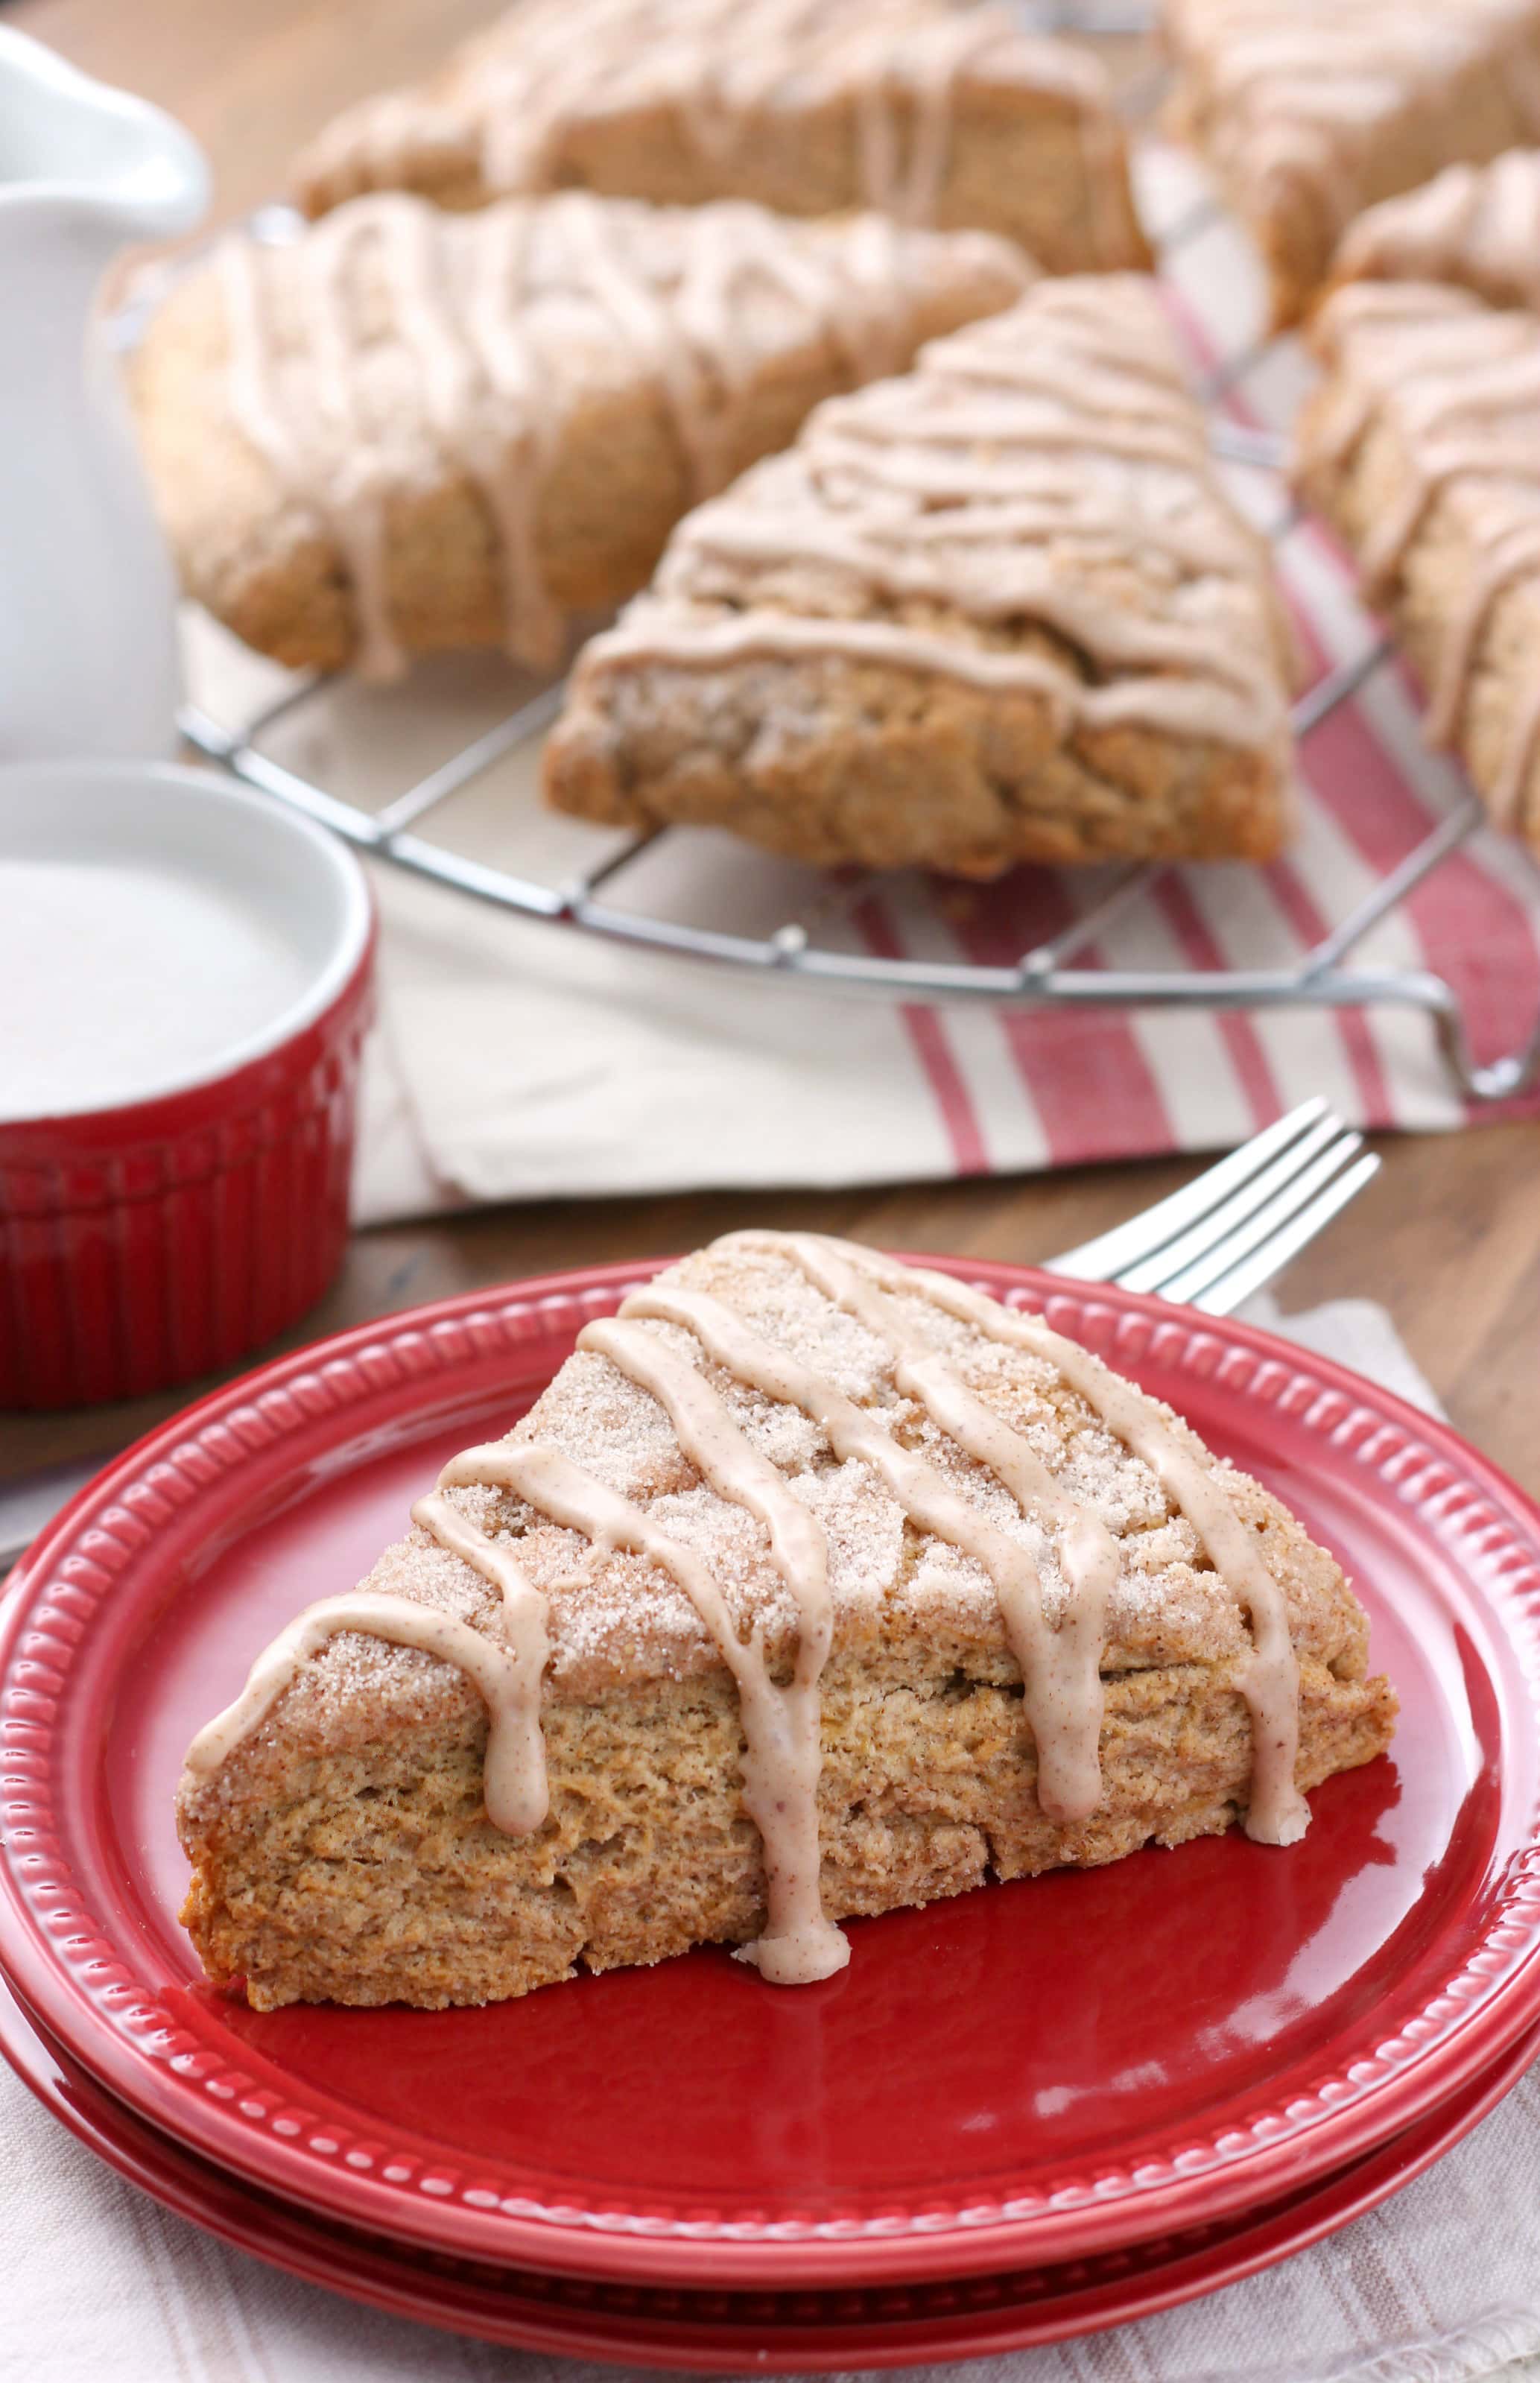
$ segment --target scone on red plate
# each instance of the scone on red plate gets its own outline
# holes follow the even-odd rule
[[[1337,250],[1333,269],[1333,284],[1357,280],[1391,280],[1445,284],[1466,288],[1496,306],[1526,307],[1540,315],[1540,149],[1510,150],[1485,167],[1453,165],[1416,191],[1373,207],[1353,224]]]
[[[1130,266],[1149,261],[1129,191],[1125,139],[1099,63],[1085,51],[1022,31],[1005,6],[969,0],[524,0],[454,53],[429,81],[363,102],[338,117],[296,164],[294,192],[312,215],[369,189],[402,186],[452,208],[476,207],[502,195],[575,188],[679,205],[739,196],[796,216],[874,207],[909,225],[992,229],[1021,243],[1051,272]]]
[[[574,612],[609,610],[646,581],[674,520],[758,457],[783,446],[820,398],[906,365],[924,340],[1010,303],[1034,277],[1021,252],[984,233],[908,231],[876,215],[797,223],[741,202],[672,210],[574,192],[454,216],[400,192],[359,199],[282,248],[235,236],[179,286],[149,328],[134,375],[140,427],[160,510],[189,589],[245,641],[288,664],[389,677],[415,652],[500,644],[519,661],[544,668],[561,660]]]
[[[1291,649],[1264,549],[1224,493],[1152,281],[1130,276],[1042,280],[1011,311],[926,349],[915,372],[819,408],[791,451],[765,462],[678,527],[648,592],[583,651],[545,759],[545,788],[556,808],[617,826],[713,823],[807,862],[927,866],[982,879],[1023,861],[1274,857],[1289,830]]]
[[[1259,1484],[1214,1459],[1181,1419],[1042,1323],[955,1282],[821,1237],[739,1233],[689,1257],[588,1328],[542,1399],[509,1436],[454,1460],[360,1589],[311,1606],[258,1661],[243,1695],[193,1742],[178,1810],[194,1876],[183,1916],[207,1970],[265,2008],[299,1999],[441,2006],[510,1997],[561,1978],[727,1942],[777,1983],[827,1977],[850,1957],[840,1921],[1064,1864],[1092,1864],[1244,1824],[1263,1844],[1289,1846],[1309,1824],[1308,1790],[1387,1747],[1397,1699],[1366,1668],[1366,1619],[1337,1563]]]
[[[1329,275],[1339,241],[1356,216],[1377,202],[1419,187],[1452,161],[1484,162],[1514,146],[1540,142],[1540,6],[1534,0],[1162,0],[1162,26],[1177,68],[1175,122],[1210,160],[1226,199],[1258,240],[1270,273],[1276,322],[1298,322]]]
[[[1388,612],[1428,691],[1427,731],[1432,741],[1457,750],[1498,824],[1540,849],[1540,319],[1529,312],[1491,310],[1468,291],[1420,283],[1361,282],[1340,288],[1321,309],[1312,334],[1325,376],[1298,425],[1296,475],[1304,492],[1336,526],[1361,562],[1371,599]]]

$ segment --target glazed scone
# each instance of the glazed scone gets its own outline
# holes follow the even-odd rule
[[[1034,276],[1021,253],[987,234],[907,231],[875,215],[799,224],[739,201],[681,211],[572,192],[454,217],[401,192],[360,199],[280,249],[235,236],[176,290],[150,327],[134,376],[138,416],[155,495],[189,590],[248,643],[289,664],[390,677],[415,652],[495,644],[536,668],[560,661],[574,612],[609,610],[645,582],[676,518],[758,457],[783,446],[819,399],[907,364],[925,339],[1011,303]]]
[[[1269,269],[1276,324],[1298,322],[1325,280],[1343,233],[1361,212],[1382,200],[1415,189],[1453,161],[1485,162],[1511,147],[1540,141],[1540,0],[1163,0],[1162,27],[1179,72],[1175,111],[1177,130],[1207,154],[1227,202],[1254,234]]]
[[[1043,280],[1012,311],[927,349],[913,375],[830,403],[813,416],[793,451],[759,465],[675,532],[650,590],[583,652],[545,757],[545,789],[555,807],[611,825],[715,824],[807,862],[929,867],[984,879],[1022,861],[1077,862],[1123,858],[1272,858],[1289,825],[1288,642],[1264,551],[1221,491],[1153,284],[1138,276]]]
[[[1514,150],[1483,167],[1455,165],[1416,191],[1384,203],[1357,219],[1339,246],[1333,268],[1334,285],[1357,280],[1393,280],[1447,284],[1467,289],[1498,307],[1522,307],[1540,315],[1540,150]]]
[[[245,1693],[193,1741],[178,1809],[193,1878],[183,1917],[208,1972],[265,2009],[301,1998],[442,2006],[512,1996],[557,1980],[725,1941],[782,1984],[829,1976],[850,1957],[840,1920],[1224,1831],[1238,1818],[1261,1843],[1289,1846],[1310,1822],[1304,1791],[1387,1747],[1397,1699],[1367,1669],[1367,1622],[1338,1566],[1260,1485],[1214,1459],[1181,1420],[1041,1322],[955,1282],[821,1237],[742,1234],[698,1252],[586,1329],[544,1397],[507,1438],[455,1460],[360,1589],[313,1606],[258,1661]]]
[[[1387,611],[1428,692],[1427,735],[1458,751],[1497,822],[1540,849],[1540,319],[1525,311],[1492,311],[1468,292],[1421,284],[1362,282],[1339,289],[1321,310],[1312,336],[1325,376],[1298,426],[1297,475],[1301,489],[1338,530],[1361,563],[1371,600]]]
[[[455,209],[475,207],[502,195],[574,187],[678,205],[736,195],[797,216],[875,207],[907,224],[991,229],[1020,242],[1051,272],[1130,266],[1149,261],[1131,199],[1124,140],[1099,64],[1082,51],[1021,31],[1005,6],[966,0],[525,0],[454,54],[429,83],[367,101],[341,116],[297,163],[293,189],[313,215],[368,189],[403,186]]]

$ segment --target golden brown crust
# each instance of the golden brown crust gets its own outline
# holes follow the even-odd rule
[[[709,1637],[672,1580],[642,1557],[594,1550],[516,1500],[457,1489],[457,1504],[517,1530],[521,1567],[549,1597],[553,1649],[544,1706],[552,1813],[533,1838],[499,1834],[481,1802],[486,1711],[460,1673],[413,1651],[348,1636],[311,1659],[266,1721],[209,1781],[184,1781],[179,1822],[195,1871],[185,1918],[211,1976],[241,1977],[260,2007],[301,1997],[439,2006],[518,1994],[585,1967],[659,1959],[699,1941],[746,1941],[764,1920],[761,1847],[741,1801],[742,1729],[736,1692]],[[1122,1550],[1104,1663],[1103,1799],[1088,1821],[1056,1828],[1037,1805],[1035,1752],[994,1591],[975,1563],[906,1521],[869,1467],[837,1461],[819,1427],[694,1355],[739,1423],[823,1523],[831,1552],[835,1648],[824,1678],[819,1827],[830,1914],[878,1911],[1060,1864],[1110,1861],[1151,1838],[1168,1845],[1224,1829],[1245,1809],[1251,1772],[1250,1723],[1236,1681],[1251,1648],[1244,1615],[1158,1482],[1041,1357],[993,1342],[916,1299],[912,1316],[983,1400],[1098,1509]],[[596,1351],[572,1357],[513,1437],[558,1447],[708,1556],[740,1631],[757,1618],[780,1661],[795,1628],[760,1534],[693,1473],[658,1402]],[[1394,1727],[1394,1694],[1367,1674],[1367,1623],[1338,1567],[1259,1484],[1226,1469],[1222,1478],[1285,1600],[1303,1686],[1298,1782],[1306,1788],[1383,1750]],[[722,1297],[783,1350],[817,1350],[853,1397],[995,1512],[999,1488],[893,1391],[891,1353],[782,1257],[728,1243],[696,1253],[666,1279]],[[416,1529],[377,1565],[367,1585],[450,1610],[492,1631],[497,1605],[481,1578]],[[691,1337],[656,1322],[640,1327],[686,1350]]]
[[[1499,823],[1540,849],[1540,322],[1526,314],[1494,314],[1462,290],[1348,284],[1321,308],[1313,337],[1326,377],[1302,414],[1296,437],[1300,485],[1372,574],[1374,599],[1388,612],[1430,698],[1430,733],[1457,750]],[[1528,377],[1507,410],[1479,401],[1472,416],[1440,407],[1467,385],[1481,389],[1494,371]]]
[[[1272,283],[1275,323],[1281,327],[1301,320],[1330,273],[1342,234],[1362,210],[1426,182],[1452,159],[1484,162],[1513,145],[1540,139],[1540,17],[1528,0],[1164,0],[1163,29],[1179,69],[1174,117],[1177,131],[1206,154],[1226,198],[1262,248]]]
[[[134,396],[154,494],[188,590],[247,643],[292,668],[339,669],[358,658],[361,589],[318,471],[314,488],[289,483],[246,431],[232,399],[230,305],[216,265],[184,280],[154,319],[136,364]],[[576,618],[609,610],[645,582],[673,524],[697,494],[693,460],[658,367],[600,306],[553,285],[510,315],[533,357],[543,443],[534,500],[532,574],[541,608]],[[486,488],[429,414],[428,378],[402,327],[400,306],[363,250],[347,299],[364,424],[359,459],[373,473],[380,520],[378,610],[402,654],[520,641],[508,610],[508,557]],[[853,383],[855,348],[751,276],[739,302],[745,372],[734,397],[721,466],[729,474],[785,445],[813,404]],[[870,370],[892,369],[928,339],[1010,303],[1030,277],[1020,254],[981,235],[896,234],[885,324],[881,283],[865,292],[873,325]],[[295,377],[290,402],[302,429],[314,371],[295,280],[303,258],[252,253],[273,308],[277,370]],[[660,302],[669,303],[688,244],[708,228],[698,220],[618,203],[606,220],[619,245],[654,266]],[[463,284],[472,284],[480,249],[517,229],[515,216],[536,215],[533,253],[568,203],[518,203],[438,231]],[[817,262],[855,249],[861,224],[791,225],[759,217],[756,233]],[[512,398],[493,401],[490,423],[515,470],[526,433],[523,407]]]
[[[338,118],[297,162],[291,182],[298,203],[314,216],[369,189],[406,188],[453,209],[473,209],[511,192],[574,188],[684,206],[734,195],[793,216],[821,216],[883,203],[871,175],[870,108],[876,78],[894,160],[909,159],[927,138],[914,85],[935,87],[930,37],[960,13],[946,0],[834,0],[822,27],[784,30],[782,0],[659,10],[647,0],[610,8],[596,42],[592,88],[586,87],[559,22],[559,71],[539,50],[560,11],[524,5],[453,55],[425,85],[361,103]],[[1151,260],[1132,200],[1122,132],[1096,63],[1082,54],[1016,32],[1000,11],[968,9],[970,19],[998,22],[1001,35],[964,64],[951,87],[944,153],[930,204],[904,219],[994,231],[1021,244],[1051,272],[1140,267]],[[788,37],[790,69],[747,98],[740,89],[744,63]],[[617,90],[616,63],[634,47],[644,73],[632,90]],[[861,18],[870,18],[880,48],[862,56]],[[696,43],[684,19],[707,19]],[[846,57],[831,33],[849,32]]]

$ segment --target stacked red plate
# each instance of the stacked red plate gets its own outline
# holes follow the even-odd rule
[[[186,1871],[171,1828],[171,1791],[191,1730],[238,1688],[253,1650],[302,1603],[360,1577],[446,1454],[514,1419],[596,1315],[610,1312],[651,1266],[612,1267],[442,1303],[287,1357],[207,1400],[130,1451],[61,1516],[14,1580],[0,1631],[3,1773],[0,1959],[15,1997],[0,2016],[0,2046],[42,2098],[115,2167],[230,2241],[355,2296],[508,2343],[672,2366],[848,2367],[979,2354],[1115,2323],[1211,2290],[1300,2248],[1386,2196],[1456,2142],[1528,2065],[1540,1998],[1540,1513],[1452,1434],[1344,1371],[1247,1327],[1006,1267],[968,1263],[951,1269],[1049,1317],[1188,1414],[1208,1441],[1274,1486],[1352,1574],[1404,1710],[1393,1755],[1317,1791],[1311,1834],[1284,1858],[1236,1834],[856,1924],[851,1967],[818,1987],[777,1992],[719,1952],[575,1982],[480,2012],[253,2010],[204,1985],[175,1917]]]

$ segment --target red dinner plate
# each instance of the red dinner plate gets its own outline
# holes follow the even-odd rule
[[[1185,1411],[1210,1442],[1273,1484],[1355,1576],[1404,1710],[1393,1756],[1324,1786],[1304,1844],[1284,1854],[1232,1835],[855,1924],[850,1968],[814,1988],[773,1991],[720,1950],[573,1982],[478,2012],[253,2010],[203,1984],[175,1916],[186,1874],[170,1820],[179,1760],[193,1727],[234,1694],[255,1650],[296,1607],[362,1574],[446,1454],[516,1416],[596,1314],[610,1311],[650,1266],[612,1267],[443,1303],[285,1358],[206,1400],[111,1466],[38,1543],[7,1600],[0,1645],[3,1772],[0,1957],[39,2020],[115,2094],[198,2154],[326,2216],[479,2260],[658,2285],[863,2285],[1061,2264],[1258,2209],[1342,2168],[1471,2085],[1540,2019],[1540,1513],[1454,1435],[1346,1372],[1250,1328],[1000,1266],[951,1269],[1048,1315]]]
[[[0,2053],[47,2109],[118,2173],[224,2241],[298,2276],[396,2315],[530,2351],[679,2369],[804,2372],[977,2358],[1101,2330],[1199,2298],[1304,2250],[1401,2190],[1472,2131],[1540,2054],[1540,2034],[1523,2036],[1490,2070],[1414,2127],[1327,2180],[1240,2220],[1053,2268],[935,2282],[780,2294],[659,2290],[502,2268],[418,2252],[323,2219],[244,2183],[161,2135],[111,2096],[26,2016],[0,1983]]]

